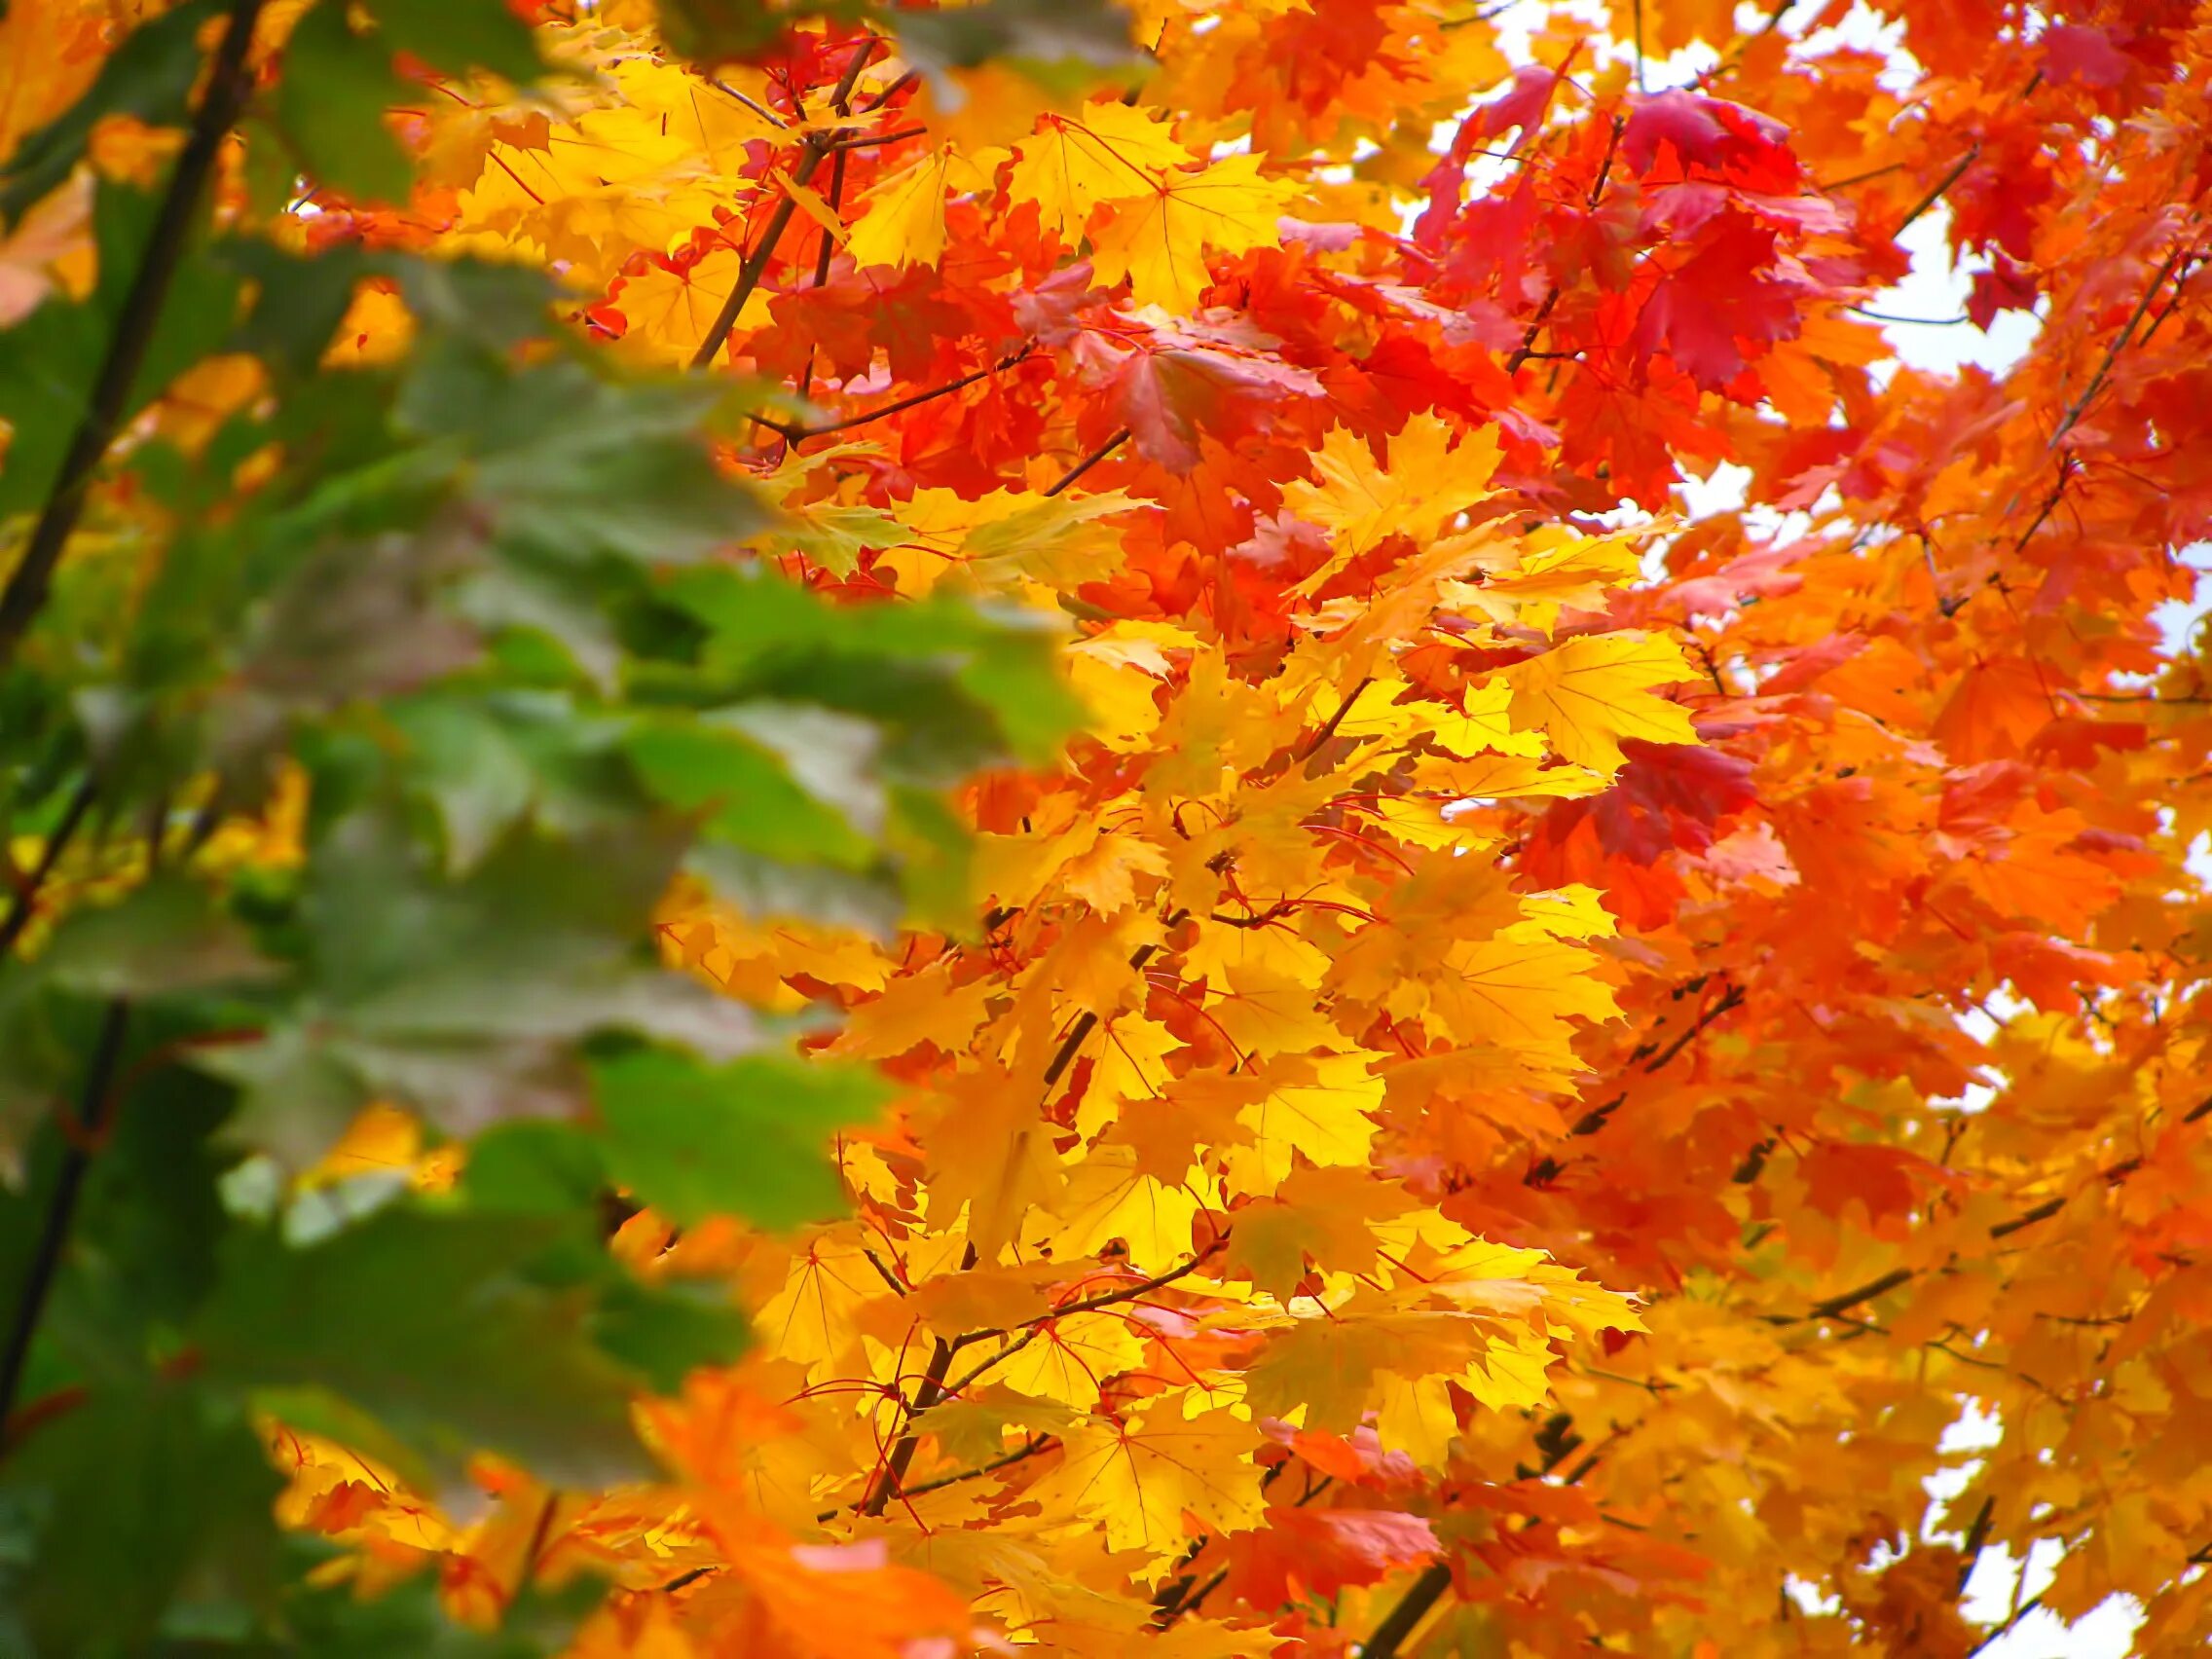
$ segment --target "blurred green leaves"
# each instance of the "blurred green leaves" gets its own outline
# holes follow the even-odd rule
[[[1076,719],[1048,622],[940,597],[899,606],[839,604],[738,553],[773,513],[714,450],[760,387],[625,374],[556,322],[553,284],[531,270],[342,243],[312,254],[206,231],[197,214],[161,305],[126,420],[213,358],[251,358],[253,387],[189,443],[154,424],[105,463],[146,511],[89,515],[0,684],[0,801],[11,841],[74,828],[0,973],[0,1305],[22,1361],[0,1480],[0,1655],[532,1653],[528,1632],[457,1633],[414,1594],[371,1604],[301,1591],[298,1547],[276,1533],[267,1421],[323,1429],[437,1487],[484,1449],[579,1488],[647,1473],[631,1403],[743,1350],[744,1323],[719,1290],[640,1280],[604,1243],[610,1193],[688,1226],[719,1214],[783,1228],[832,1216],[845,1200],[832,1148],[882,1106],[874,1076],[798,1059],[795,1034],[664,963],[652,924],[673,883],[688,877],[756,916],[865,927],[971,926],[952,790],[977,768],[1048,756]],[[321,0],[304,13],[243,124],[257,202],[305,175],[366,199],[405,200],[411,176],[386,112],[411,95],[394,56],[525,84],[539,71],[535,37],[499,0]],[[0,529],[12,534],[48,500],[162,212],[162,193],[107,182],[96,192],[97,283],[0,333]],[[69,175],[102,116],[183,122],[216,5],[190,0],[132,31],[78,106],[22,144],[0,177],[0,216],[12,222]],[[298,1184],[370,1102],[392,1103],[467,1151],[459,1186],[431,1196],[392,1171]],[[944,64],[989,50],[1090,55],[1113,43],[1087,19],[1064,31],[1036,7],[998,7],[928,37]],[[403,359],[332,370],[322,356],[360,283],[395,285],[416,327]],[[709,52],[756,47],[790,19],[747,0],[686,0],[670,24]],[[125,1034],[111,1068],[87,1076],[102,1029]]]

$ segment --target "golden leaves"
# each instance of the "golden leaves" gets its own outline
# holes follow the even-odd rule
[[[946,202],[948,194],[985,189],[1005,152],[985,150],[971,156],[946,142],[870,189],[865,200],[865,209],[851,228],[848,248],[856,264],[864,266],[936,265],[947,246]]]
[[[1043,222],[1071,247],[1089,232],[1096,274],[1106,284],[1129,279],[1134,303],[1186,312],[1195,306],[1208,278],[1203,255],[1208,248],[1234,253],[1278,242],[1277,221],[1298,193],[1294,184],[1261,175],[1261,159],[1248,153],[1206,164],[1171,136],[1164,121],[1150,112],[1117,103],[1088,104],[1075,117],[1047,115],[1040,132],[1020,145],[1007,184],[1011,200],[1036,203]]]
[[[1285,500],[1300,516],[1331,533],[1331,558],[1300,584],[1300,592],[1315,593],[1341,569],[1392,535],[1431,534],[1490,496],[1489,483],[1501,456],[1496,429],[1489,426],[1454,445],[1452,428],[1434,415],[1414,417],[1388,443],[1387,464],[1379,465],[1365,441],[1344,426],[1333,427],[1312,459],[1315,482],[1295,482],[1285,489]]]
[[[1164,172],[1149,196],[1115,203],[1092,234],[1093,266],[1102,282],[1130,281],[1133,302],[1185,313],[1197,307],[1210,278],[1204,259],[1208,251],[1235,253],[1279,242],[1278,221],[1298,193],[1294,184],[1261,176],[1259,159],[1249,154],[1229,157],[1195,172]]]
[[[1193,1388],[1154,1398],[1141,1415],[1069,1431],[1063,1465],[1036,1489],[1041,1497],[1101,1527],[1109,1548],[1140,1550],[1164,1563],[1187,1544],[1186,1514],[1209,1530],[1234,1530],[1257,1525],[1266,1509],[1258,1466],[1249,1456],[1263,1442],[1251,1419],[1227,1406],[1210,1407],[1205,1390]]]
[[[1036,203],[1044,223],[1071,246],[1083,237],[1094,208],[1104,203],[1152,195],[1168,172],[1197,164],[1198,158],[1172,137],[1165,117],[1116,101],[1087,105],[1078,117],[1046,116],[1041,132],[1019,144],[1008,186],[1012,200]]]
[[[1617,769],[1623,757],[1619,745],[1625,737],[1665,744],[1693,744],[1697,739],[1686,709],[1652,694],[1655,687],[1678,683],[1693,677],[1677,645],[1660,638],[1623,633],[1577,636],[1498,674],[1512,691],[1511,714],[1514,722],[1543,729],[1562,757],[1607,774]]]

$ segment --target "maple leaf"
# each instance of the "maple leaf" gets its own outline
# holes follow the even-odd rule
[[[858,266],[936,265],[942,259],[949,237],[946,214],[947,194],[987,189],[1004,152],[983,151],[971,156],[947,142],[872,187],[865,198],[865,208],[849,232],[847,249]]]
[[[1162,188],[1168,175],[1196,163],[1198,158],[1173,138],[1166,117],[1135,106],[1110,102],[1087,104],[1079,116],[1045,115],[1040,131],[1017,146],[1008,187],[1012,200],[1036,203],[1045,224],[1071,247],[1085,235],[1092,210],[1105,201],[1151,195]]]
[[[1262,177],[1260,157],[1244,154],[1229,156],[1198,170],[1162,173],[1148,196],[1113,199],[1092,230],[1093,267],[1099,280],[1108,285],[1128,279],[1133,303],[1188,311],[1196,308],[1210,278],[1204,257],[1208,250],[1235,254],[1280,242],[1279,218],[1299,192],[1290,181]]]
[[[624,323],[619,339],[622,349],[645,361],[671,365],[688,362],[732,292],[743,260],[736,250],[711,242],[669,256],[650,256],[637,271],[617,279],[608,306]],[[769,320],[768,301],[757,292],[747,299],[736,327],[750,330]]]
[[[1391,1572],[1436,1558],[1442,1547],[1429,1521],[1419,1516],[1379,1509],[1303,1509],[1278,1506],[1269,1511],[1266,1528],[1235,1537],[1230,1587],[1252,1604],[1279,1604],[1312,1596],[1328,1599],[1346,1586],[1378,1583]]]
[[[934,1225],[943,1228],[966,1210],[968,1235],[981,1258],[996,1261],[999,1250],[1018,1235],[1023,1217],[1038,1208],[1050,1208],[1060,1196],[1066,1180],[1052,1146],[1051,1125],[1039,1115],[1038,1104],[1042,1091],[1041,1064],[1037,1069],[993,1067],[953,1077],[939,1112],[940,1121],[959,1124],[958,1132],[937,1138],[937,1161],[929,1195]]]
[[[1626,758],[1619,744],[1629,737],[1666,745],[1696,742],[1686,710],[1652,694],[1652,688],[1680,682],[1692,677],[1677,647],[1664,639],[1621,634],[1577,636],[1498,674],[1512,691],[1511,715],[1515,724],[1542,728],[1562,757],[1610,776]]]
[[[1900,53],[1868,52],[1711,0],[1641,0],[1516,19],[1351,0],[864,6],[813,20],[727,1],[272,9],[249,44],[209,12],[55,0],[0,19],[0,515],[26,527],[1,613],[13,901],[2,1122],[47,1113],[100,1159],[37,1309],[8,1481],[39,1516],[9,1606],[39,1652],[141,1652],[195,1617],[191,1586],[251,1576],[273,1448],[282,1524],[322,1533],[357,1595],[280,1597],[299,1628],[239,1636],[333,1651],[438,1650],[588,1567],[618,1588],[575,1641],[592,1659],[840,1659],[983,1647],[1230,1659],[1294,1642],[1385,1659],[1508,1621],[1528,1650],[1760,1651],[1778,1581],[1814,1583],[1866,1641],[1961,1654],[1987,1636],[1957,1592],[1972,1550],[2065,1544],[2049,1610],[2134,1596],[2146,1652],[2203,1645],[2193,1344],[2205,1327],[2202,1055],[2212,914],[2188,861],[2212,813],[2186,549],[2212,539],[2196,135],[2212,121],[2212,38],[2181,0],[1994,27],[1987,8],[1898,0]],[[811,1087],[857,1063],[881,1074],[892,1109],[805,1150],[848,1215],[788,1234],[774,1159],[708,1177],[683,1161],[704,1129],[648,1090],[574,1099],[586,1066],[800,1128]],[[1928,256],[1907,223],[1976,258],[1967,318],[2045,313],[2003,363],[1930,366],[1926,332],[1859,309]],[[197,715],[86,772],[84,716],[150,662]],[[545,1468],[476,1456],[486,1499],[464,1525],[407,1483],[480,1437]],[[205,1027],[202,977],[258,953],[260,1043]],[[1936,1530],[1924,1488],[1970,1402],[1990,1446]],[[238,1416],[287,1377],[365,1449]],[[83,1296],[86,1264],[159,1289],[152,1264],[212,1264],[187,1299]],[[336,1150],[263,1193],[223,1134]],[[635,1419],[670,1479],[597,1491],[570,1459],[631,1452]],[[194,1543],[177,1585],[110,1559],[146,1529]],[[346,863],[353,799],[392,803],[385,864]],[[1699,85],[1645,93],[1633,64],[1709,47]],[[189,1379],[71,1364],[184,1346]],[[320,617],[311,661],[267,640],[267,617]],[[774,1032],[805,1060],[705,1074]],[[289,1294],[334,1261],[367,1283],[338,1300]],[[92,1003],[130,1013],[124,1051],[87,1041]],[[133,376],[98,373],[107,339],[154,342]],[[746,373],[655,384],[700,351]],[[1114,83],[1142,40],[1146,105]],[[666,973],[627,978],[647,930]]]
[[[1431,416],[1415,419],[1389,442],[1387,465],[1378,467],[1364,440],[1342,426],[1332,429],[1313,461],[1316,482],[1294,485],[1285,492],[1286,499],[1301,516],[1332,533],[1330,560],[1300,583],[1301,592],[1316,592],[1342,568],[1394,535],[1430,533],[1490,497],[1488,486],[1500,455],[1496,431],[1491,428],[1454,444],[1451,426]]]
[[[1039,1487],[1101,1529],[1110,1548],[1141,1550],[1163,1562],[1186,1546],[1185,1515],[1210,1530],[1236,1530],[1256,1525],[1267,1509],[1258,1467],[1249,1457],[1262,1442],[1258,1428],[1227,1406],[1208,1410],[1202,1388],[1155,1395],[1141,1415],[1072,1429],[1064,1436],[1064,1463]]]
[[[1247,1192],[1270,1192],[1289,1174],[1296,1155],[1323,1166],[1363,1163],[1377,1128],[1368,1112],[1382,1100],[1382,1085],[1368,1069],[1371,1056],[1360,1052],[1324,1054],[1302,1060],[1284,1059],[1270,1069],[1273,1082],[1266,1098],[1242,1109],[1237,1116],[1252,1137],[1251,1155],[1234,1160],[1239,1182]]]
[[[1730,213],[1701,238],[1697,252],[1659,282],[1646,301],[1635,336],[1645,351],[1664,348],[1702,388],[1723,390],[1744,369],[1748,358],[1799,332],[1798,285],[1775,274],[1777,233],[1744,214]]]

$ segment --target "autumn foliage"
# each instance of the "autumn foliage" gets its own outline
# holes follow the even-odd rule
[[[710,0],[163,4],[18,0],[0,23],[0,509],[15,572],[0,603],[14,900],[0,1001],[1,1268],[20,1299],[0,1474],[0,1650],[571,1653],[582,1659],[932,1659],[943,1655],[1970,1655],[2026,1602],[1966,1602],[1974,1570],[2064,1546],[2040,1606],[2063,1620],[2131,1595],[2146,1654],[2212,1639],[2212,912],[2190,852],[2212,824],[2212,684],[2174,617],[2212,522],[2212,14],[2183,0],[1540,4],[1255,0],[814,9]],[[2029,344],[2003,372],[1903,367],[1900,334],[2000,324]],[[1896,318],[1906,240],[1965,274],[1963,317]],[[101,424],[98,369],[166,256],[167,309]],[[174,1512],[133,1533],[94,1505],[90,1459]],[[200,147],[208,183],[181,255],[154,210]],[[164,1564],[128,1607],[40,1586],[132,1573],[132,1550]]]

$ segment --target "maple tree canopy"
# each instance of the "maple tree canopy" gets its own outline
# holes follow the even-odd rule
[[[2124,1595],[2147,1655],[2212,1641],[2212,904],[2188,858],[2212,822],[2212,681],[2182,615],[2212,511],[2212,10],[2189,0],[1641,0],[1481,7],[1475,0],[13,0],[0,45],[0,1654],[830,1659],[1904,1654],[1951,1659]],[[2002,372],[1901,365],[1900,336],[2001,328],[2024,346]],[[1963,316],[1892,313],[1908,242],[1961,280]]]

